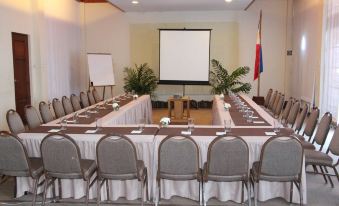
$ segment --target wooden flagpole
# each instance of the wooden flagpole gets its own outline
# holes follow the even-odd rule
[[[258,80],[257,95],[259,98],[260,94],[260,74],[261,62],[262,60],[260,59],[259,61],[259,65]],[[261,41],[261,31],[262,15],[262,10],[260,10],[260,14],[259,27],[259,33],[260,43],[260,47],[262,46]],[[262,54],[260,54],[259,59],[260,57],[261,59]],[[260,50],[260,52],[262,51],[262,47]]]

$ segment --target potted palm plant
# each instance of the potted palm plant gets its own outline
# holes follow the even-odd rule
[[[135,93],[139,95],[148,94],[152,95],[155,90],[157,86],[157,78],[154,73],[152,69],[149,67],[147,63],[146,63],[139,65],[135,65],[135,68],[129,67],[125,67],[124,71],[126,75],[124,78],[124,84],[125,82],[124,88],[125,92],[130,92],[134,91]]]
[[[229,73],[222,65],[218,60],[212,59],[211,62],[213,69],[210,73],[210,85],[212,86],[211,93],[214,94],[224,94],[228,95],[230,91],[231,92],[236,93],[242,92],[245,93],[249,93],[251,89],[251,84],[249,83],[245,83],[241,82],[241,79],[249,73],[249,67],[240,67],[235,70],[230,74]]]

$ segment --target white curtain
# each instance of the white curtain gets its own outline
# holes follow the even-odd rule
[[[321,69],[322,76],[321,105],[320,109],[322,114],[328,111],[332,113],[333,117],[338,119],[339,99],[339,0],[326,0],[324,6],[324,18],[323,35],[322,70]]]

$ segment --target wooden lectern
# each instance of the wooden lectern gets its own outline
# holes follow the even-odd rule
[[[174,98],[172,95],[168,100],[168,115],[171,119],[171,123],[187,123],[188,118],[190,118],[190,99],[188,96],[184,96],[179,98]],[[186,101],[186,109],[185,111],[184,105]],[[172,106],[173,104],[173,108]]]

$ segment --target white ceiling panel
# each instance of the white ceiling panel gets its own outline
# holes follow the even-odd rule
[[[153,12],[176,11],[198,11],[221,10],[244,10],[253,0],[234,0],[230,2],[225,2],[225,0],[138,0],[139,4],[132,4],[132,0],[107,0],[122,10],[126,12]]]

